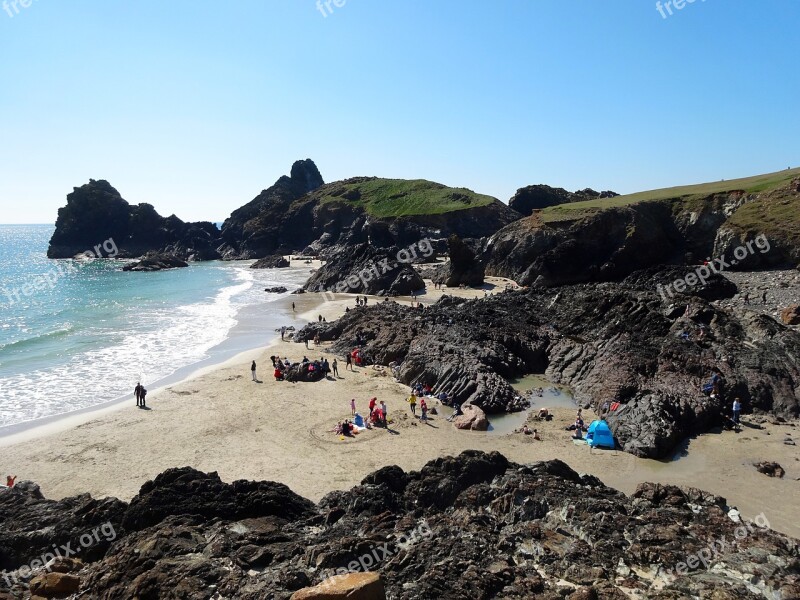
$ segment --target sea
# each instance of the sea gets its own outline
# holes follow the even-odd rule
[[[122,272],[123,261],[106,259],[88,260],[50,260],[45,256],[54,227],[47,225],[0,225],[0,436],[75,412],[131,398],[133,389],[139,380],[149,389],[182,379],[196,369],[222,362],[242,352],[265,346],[275,338],[275,330],[286,321],[286,296],[303,285],[309,274],[308,268],[250,270],[251,261],[193,263],[187,268],[149,273]],[[289,290],[283,294],[266,293],[266,287],[284,286]]]

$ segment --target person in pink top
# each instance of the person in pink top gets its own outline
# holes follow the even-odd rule
[[[356,402],[354,398],[352,398],[350,403],[352,415],[354,416],[356,413]]]

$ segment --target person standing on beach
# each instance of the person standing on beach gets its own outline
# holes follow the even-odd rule
[[[292,302],[292,308],[293,312],[296,312],[295,308],[295,304],[296,303]]]
[[[256,371],[257,369],[256,361],[254,360],[253,360],[251,365],[251,369],[252,379],[254,382],[257,381]]]
[[[421,417],[421,421],[427,422],[427,418],[428,408],[425,398],[424,397],[420,399]]]
[[[388,423],[388,409],[386,403],[382,400],[380,403],[381,410],[385,423]]]
[[[285,341],[286,326],[282,326],[280,332],[281,330],[281,340],[284,341]]]
[[[732,409],[733,419],[734,425],[738,426],[740,422],[741,404],[740,400],[737,396],[733,402]]]
[[[14,487],[17,477],[15,474],[14,476],[8,475],[6,481],[6,485],[9,489]]]
[[[142,386],[140,394],[141,400],[141,408],[146,408],[146,398],[147,390]]]
[[[337,378],[339,377],[337,360],[334,358],[331,365],[332,367],[333,375]]]
[[[351,408],[351,412],[354,417],[356,414],[356,403],[355,398],[352,398],[350,404]]]
[[[137,382],[137,384],[135,388],[135,392],[136,406],[139,407],[141,402],[141,393],[142,387],[140,382]]]
[[[353,370],[352,357],[350,353],[346,353],[346,371],[349,367],[351,371]]]

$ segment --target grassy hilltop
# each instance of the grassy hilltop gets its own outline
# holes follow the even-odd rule
[[[473,208],[488,206],[499,201],[491,196],[476,193],[464,188],[451,188],[438,183],[425,180],[410,180],[375,178],[357,178],[334,183],[324,186],[314,194],[322,204],[331,203],[346,203],[354,207],[360,207],[373,217],[380,218],[432,215],[438,215]]]

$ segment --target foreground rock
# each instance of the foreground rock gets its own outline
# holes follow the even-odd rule
[[[386,600],[384,585],[379,574],[369,572],[367,573],[353,573],[338,575],[324,581],[315,587],[302,589],[291,596],[291,600]]]
[[[173,255],[151,253],[147,255],[140,260],[136,262],[125,265],[122,270],[131,272],[148,272],[166,270],[178,268],[184,268],[189,266],[187,262]]]
[[[800,325],[800,305],[795,304],[781,311],[781,319],[784,324],[789,325]]]
[[[258,260],[250,267],[253,269],[282,268],[286,268],[290,266],[290,262],[281,255],[273,255]]]
[[[724,499],[693,489],[645,483],[629,496],[604,486],[597,478],[579,475],[558,460],[522,465],[511,463],[500,454],[471,451],[431,461],[418,472],[405,472],[393,465],[376,471],[351,490],[331,492],[316,505],[295,496],[283,485],[266,482],[221,483],[217,477],[182,468],[166,472],[147,484],[129,506],[112,500],[114,522],[125,521],[113,543],[91,553],[90,562],[80,571],[79,597],[102,599],[173,598],[246,600],[342,597],[311,595],[304,589],[317,586],[335,576],[349,574],[350,590],[378,590],[373,573],[380,573],[387,599],[408,600],[432,598],[447,600],[614,598],[644,597],[665,600],[689,598],[792,598],[798,591],[798,542],[768,529],[768,515],[760,515],[751,522],[734,522]],[[9,539],[42,535],[41,526],[61,511],[68,522],[76,517],[70,506],[98,502],[85,497],[54,502],[13,490],[0,493],[0,548],[5,552]],[[39,549],[25,547],[22,554],[3,555],[5,568],[16,569],[39,556]],[[9,591],[0,576],[0,594],[27,598],[28,586],[22,582]]]
[[[426,381],[458,402],[478,406],[488,414],[516,411],[528,406],[507,381],[527,374],[544,373],[553,381],[571,387],[579,404],[593,407],[598,413],[605,402],[620,402],[620,407],[608,415],[608,423],[622,448],[641,457],[667,457],[682,438],[725,424],[734,397],[741,397],[745,412],[763,412],[795,419],[800,413],[800,334],[763,315],[738,308],[722,309],[716,299],[734,296],[737,287],[718,275],[710,278],[706,284],[693,289],[694,296],[665,294],[659,287],[687,275],[687,269],[670,267],[639,272],[618,283],[585,284],[545,290],[509,291],[473,301],[447,297],[423,310],[388,302],[353,310],[334,322],[308,325],[294,337],[301,342],[318,334],[323,341],[334,341],[333,350],[342,354],[359,345],[367,361],[385,365],[400,361],[399,381],[406,383]],[[724,397],[709,398],[700,391],[710,379],[713,369],[719,369],[725,380]]]
[[[463,414],[457,417],[453,420],[453,424],[456,429],[479,431],[487,431],[489,423],[485,413],[481,409],[476,406],[470,405],[466,405],[462,407]]]

